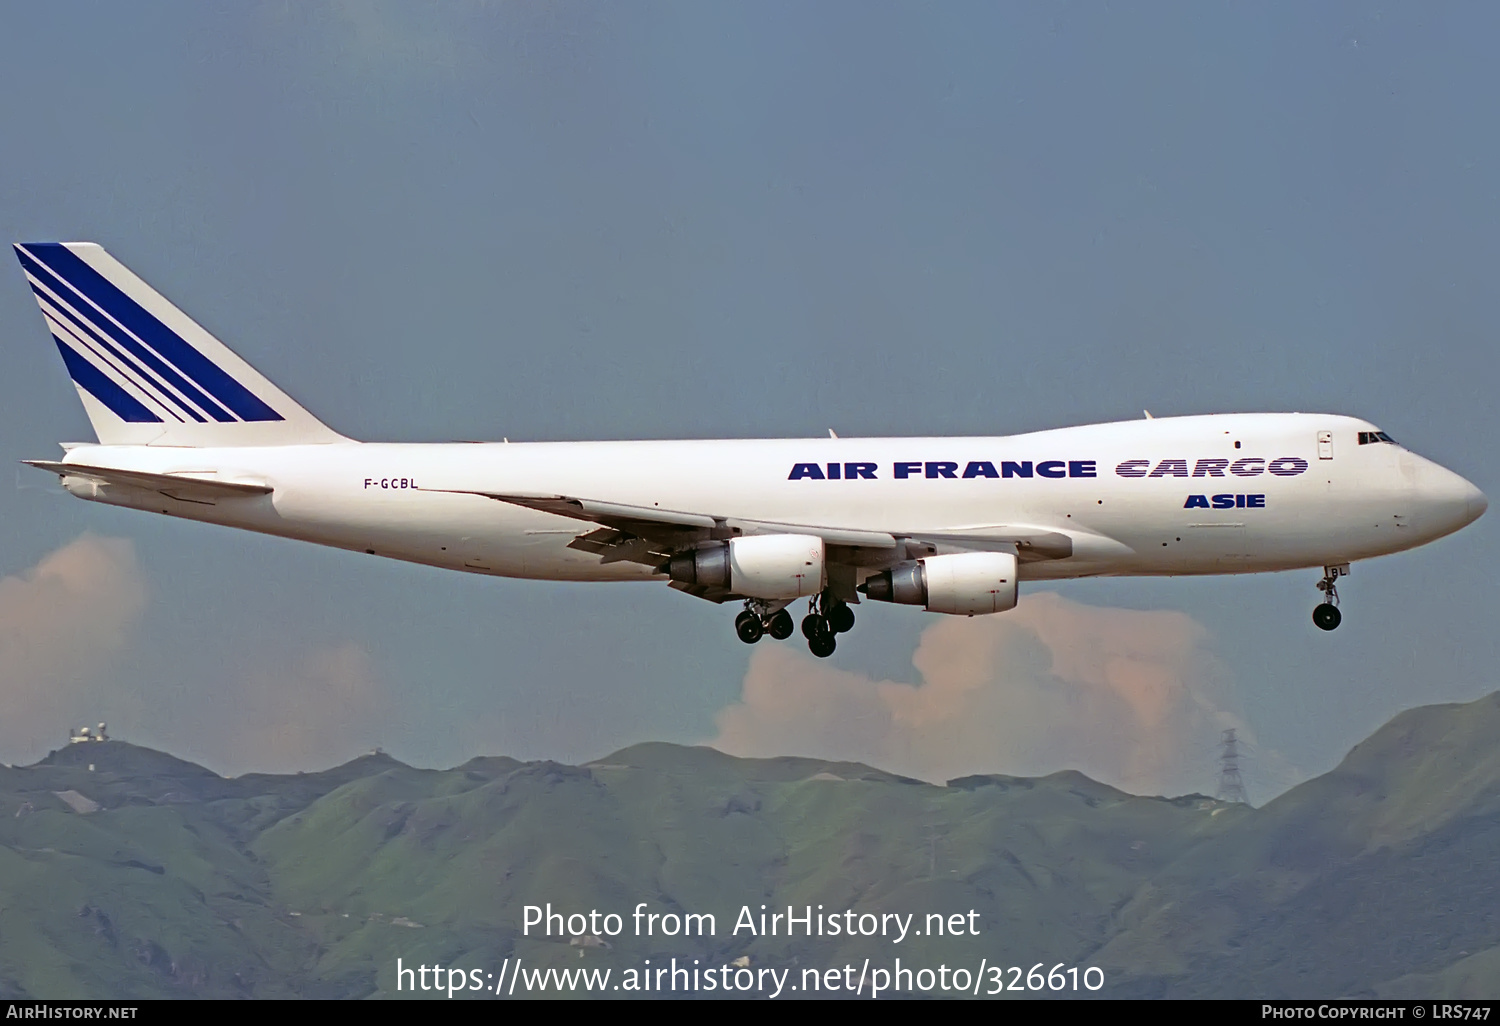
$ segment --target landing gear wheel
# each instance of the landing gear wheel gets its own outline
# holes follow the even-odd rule
[[[809,650],[816,656],[820,658],[826,658],[832,655],[836,648],[836,638],[832,631],[815,636],[809,640]]]
[[[776,640],[784,640],[790,637],[794,631],[794,623],[791,615],[786,609],[782,609],[768,619],[765,630]]]
[[[766,631],[760,619],[753,613],[747,610],[737,616],[735,622],[736,633],[741,640],[748,644],[753,644],[759,641]]]
[[[801,629],[804,637],[810,641],[821,635],[831,635],[832,632],[825,617],[816,613],[810,613],[801,621]]]
[[[833,632],[837,634],[846,633],[851,630],[855,622],[855,616],[850,606],[841,602],[832,607],[827,614],[828,623]]]
[[[1341,621],[1341,613],[1337,607],[1329,603],[1324,603],[1315,607],[1312,616],[1315,625],[1325,631],[1331,631],[1338,627]]]

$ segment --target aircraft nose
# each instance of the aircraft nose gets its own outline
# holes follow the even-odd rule
[[[1464,481],[1468,486],[1469,493],[1467,497],[1467,511],[1470,523],[1477,519],[1488,509],[1488,499],[1474,484]]]
[[[1473,484],[1461,476],[1429,461],[1419,479],[1419,492],[1429,512],[1430,522],[1445,533],[1456,531],[1478,519],[1487,509],[1488,501],[1485,495]]]

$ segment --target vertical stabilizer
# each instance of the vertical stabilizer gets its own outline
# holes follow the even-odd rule
[[[95,243],[24,243],[14,247],[60,353],[101,443],[202,447],[303,444],[345,441]]]

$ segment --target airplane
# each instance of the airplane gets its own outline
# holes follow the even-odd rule
[[[741,603],[734,629],[744,643],[793,635],[792,602],[809,601],[800,627],[813,654],[827,658],[854,623],[853,605],[869,599],[964,617],[1014,609],[1020,582],[1089,577],[1231,574],[1323,568],[1313,623],[1327,632],[1341,623],[1337,585],[1355,561],[1418,547],[1467,526],[1487,509],[1487,498],[1465,478],[1408,450],[1370,422],[1340,414],[1260,413],[1147,418],[1002,436],[726,440],[400,444],[357,442],[329,428],[95,243],[24,243],[14,247],[98,440],[64,445],[63,459],[23,461],[57,475],[67,492],[88,500],[470,573],[548,580],[657,582],[713,603]]]

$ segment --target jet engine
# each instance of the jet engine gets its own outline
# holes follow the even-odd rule
[[[986,614],[1011,610],[1017,603],[1018,560],[1014,553],[992,552],[975,552],[934,556],[899,564],[891,570],[869,577],[859,589],[870,599],[905,604],[923,605],[928,611],[962,615]]]
[[[693,585],[721,588],[746,597],[776,600],[812,596],[823,590],[826,582],[824,542],[820,537],[803,535],[765,535],[740,537],[674,555],[667,566],[671,580]]]

